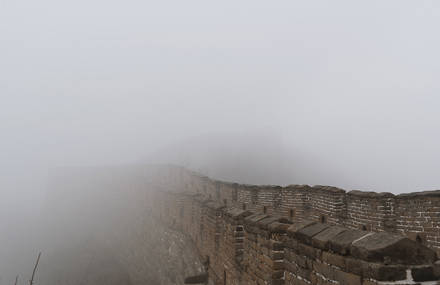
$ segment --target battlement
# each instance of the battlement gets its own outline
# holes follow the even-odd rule
[[[166,223],[187,233],[196,245],[202,256],[209,257],[210,278],[217,284],[435,284],[440,276],[436,252],[439,246],[440,218],[440,192],[434,191],[397,195],[381,193],[354,191],[347,192],[339,188],[324,186],[292,185],[286,187],[245,185],[214,180],[179,167],[160,168],[154,185],[160,185],[161,190],[155,192],[152,204],[153,212]]]
[[[290,218],[305,218],[315,221],[344,226],[351,229],[358,229],[378,232],[383,231],[406,235],[410,239],[418,241],[436,250],[440,250],[440,190],[400,194],[368,192],[354,190],[348,192],[339,188],[327,186],[291,185],[284,187],[269,185],[255,186],[215,180],[186,169],[174,166],[167,168],[163,166],[161,175],[164,185],[175,185],[168,189],[173,191],[197,194],[204,199],[212,199],[223,205],[232,206],[258,212],[264,212]]]

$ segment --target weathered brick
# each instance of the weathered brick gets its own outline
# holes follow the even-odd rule
[[[355,284],[372,285],[377,283],[374,279],[384,281],[402,280],[406,278],[406,270],[410,267],[417,282],[439,278],[440,266],[432,263],[437,259],[435,252],[424,245],[440,250],[440,192],[431,192],[397,195],[392,194],[354,191],[348,193],[338,188],[323,186],[292,185],[287,187],[231,184],[200,177],[195,173],[179,170],[177,177],[172,171],[163,174],[161,179],[170,193],[159,193],[151,206],[155,216],[160,217],[161,221],[188,234],[198,248],[202,257],[210,255],[210,268],[220,279],[226,269],[229,279],[246,284]],[[368,231],[379,232],[387,231],[403,235],[390,238],[388,232],[365,237]],[[228,208],[224,207],[223,200],[227,201]],[[199,193],[192,196],[185,192]],[[172,184],[167,184],[166,180],[172,180]],[[221,279],[215,282],[221,284]]]

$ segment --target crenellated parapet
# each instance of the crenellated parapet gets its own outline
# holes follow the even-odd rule
[[[166,175],[161,176],[167,185],[171,185],[170,181],[175,184],[170,190],[196,194],[205,199],[211,199],[222,205],[269,214],[274,214],[292,219],[307,219],[331,224],[344,226],[348,228],[379,232],[383,231],[406,235],[411,239],[422,243],[438,251],[440,250],[440,191],[429,191],[395,195],[391,193],[385,193],[367,192],[354,190],[348,192],[339,188],[327,186],[290,185],[284,187],[269,185],[250,185],[227,182],[212,179],[181,167],[167,167],[162,166],[162,170],[166,169]]]
[[[438,192],[428,192],[400,195],[355,191],[347,192],[339,188],[322,186],[293,185],[285,187],[244,185],[213,180],[182,168],[173,168],[168,174],[174,176],[171,180],[163,176],[166,186],[155,192],[152,202],[156,205],[154,214],[173,227],[180,229],[192,239],[202,257],[209,261],[209,278],[216,284],[382,284],[436,284],[440,278],[440,267],[437,257],[437,227],[440,199]]]

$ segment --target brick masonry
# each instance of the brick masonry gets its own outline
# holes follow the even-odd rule
[[[440,275],[436,252],[440,250],[440,191],[423,192],[397,195],[381,193],[354,191],[348,192],[338,188],[323,186],[291,185],[286,187],[245,185],[214,180],[180,167],[163,166],[155,169],[152,183],[156,189],[150,198],[152,212],[166,224],[181,230],[191,238],[200,253],[209,263],[209,278],[215,284],[437,284]]]

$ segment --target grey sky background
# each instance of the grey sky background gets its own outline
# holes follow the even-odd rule
[[[44,176],[51,167],[69,165],[101,165],[156,161],[180,163],[219,178],[250,183],[291,184],[329,184],[348,189],[400,192],[438,189],[440,185],[439,87],[440,63],[439,50],[440,4],[436,1],[193,1],[47,1],[0,0],[0,160],[2,204],[26,206],[40,197]]]
[[[47,174],[56,166],[81,166],[160,162],[180,164],[224,180],[261,184],[316,184],[333,185],[349,190],[355,189],[396,193],[440,189],[440,113],[440,36],[440,1],[205,1],[0,0],[0,257],[0,279],[11,283],[17,272],[30,272],[36,248],[29,240],[42,226],[37,222],[45,196]]]

